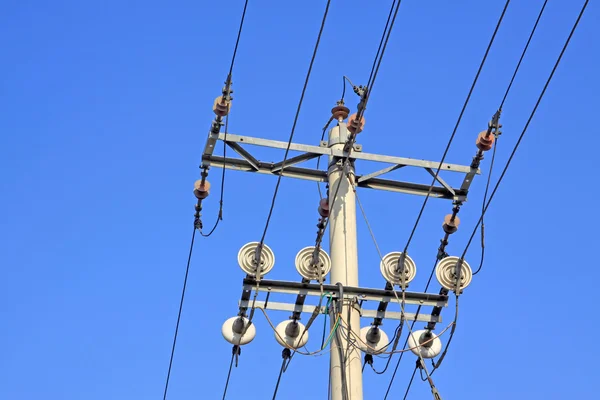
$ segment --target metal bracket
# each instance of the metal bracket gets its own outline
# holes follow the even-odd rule
[[[210,133],[204,151],[202,162],[202,168],[211,166],[272,175],[277,175],[320,182],[327,182],[327,171],[313,168],[303,168],[298,165],[307,161],[323,156],[341,158],[345,157],[349,154],[340,149],[328,148],[328,141],[322,141],[319,146],[306,145],[293,143],[289,144],[290,151],[302,153],[286,160],[284,166],[282,161],[273,163],[261,161],[253,156],[243,145],[248,145],[285,150],[289,147],[286,142],[222,133],[216,134]],[[425,169],[432,175],[433,170],[439,168],[439,162],[367,153],[362,152],[362,147],[357,144],[351,158],[355,160],[391,164],[392,165],[361,176],[357,174],[357,186],[367,188],[419,195],[426,195],[429,191],[429,183],[417,183],[386,179],[380,178],[384,175],[401,168],[409,167]],[[461,201],[465,201],[473,176],[480,173],[480,169],[473,169],[467,166],[443,163],[437,181],[440,185],[435,185],[431,190],[430,197],[442,198]],[[225,157],[214,155],[215,143],[220,140],[224,142],[236,152],[241,158]],[[460,188],[454,188],[444,181],[440,175],[447,172],[460,173],[466,176]]]

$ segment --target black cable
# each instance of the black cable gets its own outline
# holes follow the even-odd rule
[[[405,247],[403,253],[406,254],[421,218],[441,169],[449,150],[461,121],[474,89],[484,65],[497,33],[502,22],[510,0],[507,0],[498,21],[483,58],[481,62],[468,94],[446,147],[431,184],[422,205],[417,218]]]
[[[275,389],[273,395],[272,400],[276,399],[282,375],[286,370],[287,369],[286,362],[291,356],[291,352],[289,348],[284,348],[282,352],[282,359],[283,357],[282,363],[278,377]]]
[[[548,0],[545,0],[542,6],[522,53],[514,71],[506,91],[500,104],[499,109],[501,111],[516,77],[529,46],[532,39],[543,14]],[[495,141],[491,163],[482,204],[482,213],[483,215],[487,197],[496,153],[497,141]],[[482,218],[480,234],[481,232],[481,254],[480,265],[473,275],[479,273],[483,265],[485,257],[485,223],[483,218]]]
[[[285,162],[287,159],[297,123],[303,101],[310,77],[312,69],[316,56],[319,45],[324,28],[331,0],[328,0],[326,6],[318,36],[315,44],[313,53],[306,76],[300,99],[298,105],[284,157],[281,170],[280,170],[271,203],[264,230],[260,242],[260,246],[262,247],[267,233],[274,208],[279,188],[285,167]]]
[[[519,137],[497,182],[484,209],[482,214],[477,223],[472,233],[465,249],[461,257],[463,260],[473,239],[496,192],[504,177],[511,162],[526,132],[549,85],[560,62],[566,50],[584,12],[588,4],[589,0],[586,0],[570,33],[552,70],[524,127],[522,132]]]
[[[402,359],[405,352],[399,354],[399,358],[391,378],[385,395],[384,400],[386,400],[388,396],[392,386],[397,372]],[[436,256],[435,262],[424,290],[423,292],[427,292],[432,280],[438,260]],[[416,323],[419,314],[422,307],[423,306],[419,305],[416,311],[414,319],[411,324],[410,332],[412,331]],[[402,348],[405,349],[408,343],[409,336],[408,335]]]
[[[204,234],[201,229],[200,232],[201,235],[206,238],[211,236],[216,229],[220,222],[223,218],[223,203],[224,197],[225,177],[225,173],[226,169],[224,165],[222,169],[221,182],[220,195],[219,206],[219,210],[217,218],[212,228],[208,234]],[[227,159],[226,158],[226,149],[227,145],[226,144],[227,140],[228,128],[228,120],[229,116],[227,115],[225,118],[225,127],[223,145],[223,160]]]
[[[239,43],[242,31],[244,21],[248,3],[248,0],[246,0],[244,6],[242,14],[238,31],[237,38],[236,40],[229,71],[228,76],[228,80],[230,81],[233,69],[236,56]]]
[[[500,105],[499,109],[502,110],[502,108],[514,81],[521,64],[536,30],[539,22],[544,11],[548,0],[545,0],[537,18],[529,37],[527,42],[522,53],[519,61],[516,67],[510,82]]]
[[[374,73],[376,76],[375,70],[378,59],[381,64],[381,59],[384,55],[382,53],[380,59],[380,54],[383,46],[383,52],[385,52],[384,39],[388,30],[393,13],[394,15],[394,23],[395,21],[395,15],[394,11],[395,5],[396,7],[396,14],[400,5],[401,1],[396,5],[396,1],[394,0],[391,6],[389,11],[388,16],[377,51],[375,56],[370,74],[367,85],[368,88],[370,88]],[[393,26],[393,21],[392,23],[392,27],[390,27],[390,33]],[[387,41],[385,41],[385,45],[387,45]]]
[[[163,400],[166,400],[168,388],[172,367],[176,345],[176,341],[178,336],[178,331],[181,318],[182,311],[189,273],[195,238],[196,230],[195,226],[191,238],[191,242],[188,257],[182,291],[178,314],[175,331],[174,335],[167,376],[164,391]]]
[[[412,375],[406,390],[405,395],[404,394],[403,400],[406,400],[410,389],[411,387],[418,368],[416,365]]]
[[[485,190],[482,202],[482,216],[485,212],[485,206],[489,189],[496,155],[497,147],[497,137],[494,142],[494,146],[492,154],[492,157],[488,174]],[[482,217],[481,230],[480,229],[481,237],[481,257],[479,266],[473,274],[474,275],[478,274],[482,268],[484,262],[485,256],[485,225],[484,220]]]
[[[376,56],[367,86],[363,96],[361,96],[361,103],[360,101],[356,120],[359,121],[364,113],[367,104],[370,97],[369,95],[374,85],[391,33],[394,26],[401,1],[401,0],[396,4],[395,0],[391,7],[396,6],[391,22],[389,20],[389,16]],[[350,159],[350,151],[357,135],[352,135],[351,139],[345,144],[350,145],[349,150],[347,155],[344,159],[343,168],[345,168]],[[334,193],[333,200],[329,207],[332,211],[340,188],[341,182],[341,178]],[[316,242],[316,247],[320,246],[322,237]],[[329,218],[325,222],[325,230],[329,223]]]
[[[232,355],[230,363],[227,377],[223,395],[222,400],[225,400],[231,375],[233,365],[235,357],[239,355],[239,346],[234,345],[232,351]],[[237,362],[236,365],[237,367]]]

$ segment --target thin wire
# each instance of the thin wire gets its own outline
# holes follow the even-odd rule
[[[479,219],[463,253],[460,259],[464,259],[466,254],[490,204],[507,171],[518,148],[529,126],[546,91],[563,56],[578,25],[580,20],[584,13],[589,0],[586,0],[570,33],[553,68],[535,105],[515,145],[501,174]]]
[[[404,354],[403,351],[400,355],[391,378],[385,395],[384,400],[386,400],[388,396],[394,381],[397,372],[402,359]],[[425,287],[424,292],[427,292],[432,280],[438,260],[436,256],[433,268],[432,269],[429,278]],[[419,305],[415,314],[415,318],[411,324],[411,330],[414,326],[415,325],[422,306]],[[404,349],[407,346],[409,337],[407,337],[403,346]]]
[[[248,0],[246,0],[244,6],[242,14],[238,31],[237,38],[236,40],[229,71],[228,76],[230,80],[230,76],[231,77],[237,52],[238,47],[241,35],[245,17],[246,12],[248,4]]]
[[[507,0],[498,21],[495,29],[479,67],[468,94],[446,147],[442,157],[421,208],[405,247],[403,253],[407,253],[410,244],[423,214],[425,208],[441,169],[457,131],[476,84],[484,65],[497,33],[502,22],[510,0]]]
[[[236,355],[234,351],[232,354],[228,373],[225,386],[223,395],[222,399],[225,400],[231,375],[234,359]]]
[[[263,233],[260,242],[261,247],[264,243],[274,208],[285,165],[293,138],[298,119],[303,101],[310,77],[312,69],[317,53],[322,34],[330,6],[331,0],[328,0],[326,5],[320,29],[306,76],[300,99],[298,105],[284,157],[281,170],[280,170],[272,199],[270,208]]]
[[[494,146],[492,154],[492,157],[488,174],[485,190],[482,202],[482,216],[484,215],[485,211],[485,206],[487,198],[491,180],[497,149],[497,145],[498,139],[494,140]],[[477,275],[481,270],[484,262],[485,254],[485,225],[484,220],[482,217],[481,231],[481,257],[479,266],[473,275]]]
[[[174,356],[178,334],[186,290],[189,273],[194,245],[195,236],[196,232],[195,226],[192,234],[190,246],[187,262],[181,297],[177,319],[173,341],[170,358],[167,376],[164,391],[163,400],[166,400]]]
[[[368,229],[371,237],[378,253],[380,260],[383,261],[383,256],[375,236],[368,219],[362,204],[359,197],[358,193],[354,184],[351,180],[350,182],[351,184],[355,193],[355,196],[363,217],[367,226]]]
[[[395,0],[391,7],[396,6],[391,23],[387,22],[386,25],[386,30],[389,24],[389,28],[387,31],[387,36],[385,28],[380,43],[381,52],[377,52],[365,94],[361,101],[357,115],[357,119],[359,122],[365,110],[373,87],[389,40],[393,26],[394,26],[401,1],[400,0],[396,5]],[[350,159],[350,155],[353,143],[356,139],[356,135],[353,135],[351,140],[346,144],[350,144],[348,153],[344,159],[342,167],[344,169],[349,165]],[[329,210],[333,210],[336,198],[339,191],[342,180],[340,179],[334,193],[333,200],[329,206]],[[325,222],[324,230],[326,229],[329,223],[329,218]],[[320,246],[321,238],[317,241],[316,246]]]
[[[521,64],[528,49],[530,43],[532,39],[537,28],[538,24],[545,9],[548,0],[545,0],[537,18],[529,37],[527,42],[522,53],[519,61],[516,67],[510,82],[500,105],[499,109],[502,110],[502,108],[508,95],[516,76]]]
[[[284,358],[282,362],[281,368],[279,373],[275,389],[273,395],[272,400],[275,400],[277,396],[278,390],[282,375],[285,369],[287,360]]]
[[[226,169],[224,166],[222,169],[221,182],[220,195],[219,206],[219,210],[217,218],[214,225],[208,234],[204,234],[200,229],[200,234],[204,237],[210,237],[216,229],[222,219],[223,215],[224,187],[225,189],[225,173]],[[226,158],[226,146],[228,130],[228,121],[229,117],[228,114],[225,118],[225,127],[223,145],[223,160],[227,159]]]
[[[375,56],[367,85],[368,88],[370,88],[373,77],[375,74],[376,64],[378,60],[383,46],[383,52],[385,52],[384,39],[388,31],[388,27],[393,14],[394,8],[396,5],[396,0],[394,0],[390,8],[387,19],[382,36],[380,40],[380,43]],[[400,4],[398,4],[396,10],[398,10]],[[393,21],[390,30],[390,32],[393,26]],[[387,46],[387,41],[385,41],[385,42]],[[383,57],[383,54],[380,55]],[[394,18],[395,21],[395,15]],[[388,36],[389,38],[389,33]]]
[[[409,383],[404,396],[403,399],[404,400],[406,400],[410,389],[412,385],[416,372],[418,368],[416,365],[412,375]]]
[[[525,56],[531,41],[535,33],[540,20],[544,12],[548,0],[545,0],[541,8],[537,18],[518,62],[512,76],[506,91],[500,104],[499,109],[501,111],[511,89],[522,62]],[[484,195],[482,203],[482,213],[483,215],[487,197],[497,149],[497,139],[494,144],[493,153]],[[482,218],[480,234],[481,232],[481,255],[480,264],[474,275],[480,272],[484,263],[485,255],[485,223],[483,218]]]

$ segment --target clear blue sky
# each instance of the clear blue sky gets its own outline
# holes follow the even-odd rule
[[[211,108],[226,76],[243,2],[71,1],[5,1],[0,18],[0,139],[1,197],[0,263],[3,276],[0,294],[0,398],[13,400],[160,399],[163,389],[193,219],[193,186],[212,115]],[[487,264],[462,297],[459,325],[448,357],[434,377],[443,399],[567,399],[593,396],[597,369],[596,322],[598,195],[596,180],[599,141],[597,124],[600,21],[598,3],[591,2],[487,217]],[[439,160],[505,1],[470,1],[454,2],[403,2],[366,115],[368,125],[358,139],[367,152]],[[231,349],[220,334],[221,322],[236,314],[243,274],[236,263],[237,250],[246,242],[259,240],[275,181],[273,177],[227,172],[224,221],[212,238],[197,241],[168,399],[221,399]],[[230,133],[287,140],[325,2],[251,1],[234,72],[235,97],[230,120]],[[342,74],[365,84],[390,2],[333,2],[294,141],[316,145],[332,104],[340,97]],[[542,2],[538,0],[512,3],[446,161],[468,165],[475,151],[474,141],[497,107]],[[520,133],[583,2],[551,0],[504,110],[498,160],[500,167]],[[269,278],[299,280],[292,262],[298,249],[313,244],[318,197],[315,183],[285,179],[282,186],[266,242],[275,251],[277,263]],[[257,339],[245,348],[231,381],[229,399],[271,399],[282,352],[262,315],[256,316]],[[400,250],[405,243],[423,198],[363,189],[361,197],[383,253]],[[411,289],[422,290],[442,235],[441,224],[452,204],[432,198],[410,249],[419,273]],[[296,358],[283,378],[279,399],[326,398],[328,357]],[[363,221],[359,221],[360,283],[368,287],[383,287],[377,255]],[[452,254],[460,253],[478,216],[485,177],[479,177],[461,214],[462,226],[447,249]],[[390,378],[365,370],[365,399],[381,399]],[[402,396],[414,364],[413,356],[404,358],[392,391],[394,399]],[[215,190],[205,204],[205,223],[210,225],[218,210],[219,169],[209,175]],[[417,380],[409,398],[430,399],[428,385]],[[466,258],[474,266],[479,262],[476,244]],[[316,348],[319,322],[308,347]],[[260,156],[274,160],[278,155],[263,151]],[[276,323],[288,315],[272,312]],[[383,326],[391,337],[395,323]],[[428,183],[426,175],[407,176]]]

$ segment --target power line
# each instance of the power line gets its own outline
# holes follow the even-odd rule
[[[391,33],[395,23],[401,0],[397,2],[394,0],[390,12],[394,11],[391,21],[389,19],[389,15],[385,26],[376,56],[371,71],[368,83],[366,88],[364,88],[358,108],[356,121],[360,121],[366,109],[367,104],[370,97],[369,95],[374,85]],[[348,148],[348,153],[343,162],[343,168],[346,168],[349,162],[352,148],[356,138],[356,134],[352,134],[345,146]],[[329,210],[333,210],[334,203],[340,188],[342,180],[340,179],[333,196],[334,200],[329,206]],[[322,236],[317,239],[316,247],[321,246]],[[329,224],[329,219],[327,219],[324,224],[323,232]]]
[[[242,14],[240,21],[238,32],[235,44],[231,62],[229,71],[228,76],[230,80],[230,76],[231,77],[239,44],[243,26],[247,8],[249,0],[246,0],[244,6]]]
[[[200,230],[201,235],[206,238],[211,236],[214,232],[222,219],[223,215],[224,187],[225,189],[225,174],[226,168],[222,168],[221,181],[220,194],[219,207],[219,211],[215,222],[211,230],[206,234]],[[226,160],[226,145],[228,130],[228,121],[229,117],[228,114],[225,118],[225,127],[223,145],[223,159]]]
[[[235,359],[236,361],[236,368],[237,366],[237,358],[240,354],[241,353],[241,349],[238,345],[234,345],[232,349],[232,354],[230,363],[227,377],[223,394],[222,400],[225,400],[231,375],[232,369],[234,362]]]
[[[418,368],[418,366],[415,366],[414,370],[408,385],[404,396],[403,399],[404,400],[406,400],[411,387]]]
[[[454,128],[437,169],[428,191],[420,210],[403,252],[405,254],[407,253],[408,249],[422,216],[427,203],[446,157],[457,131],[476,84],[484,65],[490,50],[494,42],[496,35],[503,20],[505,13],[511,0],[507,0],[501,14],[482,60],[462,108]]]
[[[167,376],[166,379],[163,400],[166,400],[174,356],[178,334],[184,300],[186,291],[187,283],[193,250],[196,231],[196,227],[195,226],[192,234],[190,246],[186,268],[181,297],[175,330],[171,352]]]
[[[308,84],[313,66],[317,53],[319,45],[324,28],[330,6],[331,0],[328,0],[326,6],[317,39],[314,48],[312,56],[306,76],[301,95],[297,108],[294,120],[286,149],[282,163],[282,167],[279,173],[266,222],[265,227],[260,242],[260,249],[262,252],[262,247],[267,233],[274,208],[278,192],[285,167],[285,163],[287,159],[292,141],[305,94]]]
[[[529,47],[531,41],[536,31],[539,22],[544,12],[548,0],[545,0],[542,6],[522,53],[514,71],[506,91],[500,104],[498,111],[502,110],[504,104],[507,98],[523,60]],[[484,195],[482,202],[482,215],[483,215],[488,193],[497,149],[497,139],[494,143],[494,147]],[[485,257],[485,225],[484,220],[482,217],[481,228],[481,254],[480,265],[473,275],[475,275],[481,271]]]
[[[586,0],[568,37],[545,85],[520,136],[494,188],[478,222],[473,231],[466,247],[461,257],[463,260],[482,220],[511,162],[538,107],[563,56],[585,10],[589,1],[590,0]],[[534,29],[527,44],[516,70],[517,70],[523,58],[525,52],[533,35]],[[394,379],[396,371],[395,371],[386,394],[386,399]],[[544,4],[534,27],[537,26],[538,23],[546,3]],[[503,100],[504,101],[516,74],[515,72]],[[401,360],[401,356],[397,365],[396,370]]]
[[[549,85],[560,62],[578,25],[580,20],[584,13],[589,0],[586,0],[570,33],[551,72],[525,125],[513,149],[501,174],[479,219],[463,253],[460,259],[464,259],[465,256],[476,233],[478,228],[481,223],[488,208],[511,163],[514,156],[526,132]]]

